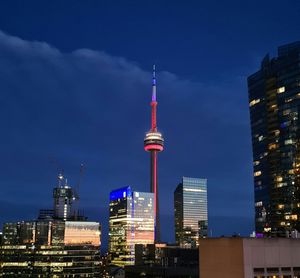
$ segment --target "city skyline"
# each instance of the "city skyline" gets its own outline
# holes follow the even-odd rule
[[[250,131],[246,77],[257,69],[265,54],[276,50],[277,46],[299,40],[298,23],[300,4],[282,5],[260,3],[259,8],[250,1],[240,8],[237,1],[202,3],[191,2],[189,6],[175,2],[143,4],[132,1],[129,5],[91,2],[89,6],[76,1],[57,4],[46,2],[42,5],[35,0],[27,5],[15,0],[0,4],[0,93],[3,107],[0,111],[1,125],[5,135],[1,138],[0,223],[35,217],[42,204],[46,208],[51,206],[51,200],[46,200],[55,182],[58,167],[63,167],[71,185],[77,184],[80,163],[84,163],[86,170],[80,190],[80,205],[93,220],[108,224],[108,212],[109,192],[114,188],[130,185],[138,191],[148,191],[149,161],[142,148],[143,134],[149,127],[149,98],[151,82],[151,67],[154,62],[157,66],[160,107],[159,111],[160,127],[169,142],[166,150],[160,154],[160,195],[165,198],[160,207],[163,225],[161,234],[164,241],[174,241],[173,196],[174,186],[181,176],[206,177],[209,181],[209,217],[213,235],[240,233],[247,235],[254,229],[254,211]],[[279,14],[289,14],[288,20],[283,22]],[[263,14],[271,12],[274,16],[266,18]],[[60,166],[50,162],[54,156]],[[102,233],[107,234],[108,228],[107,224]]]

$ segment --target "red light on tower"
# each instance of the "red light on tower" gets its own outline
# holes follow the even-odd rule
[[[156,110],[157,106],[156,93],[156,79],[155,64],[153,67],[152,91],[152,100],[150,104],[151,106],[151,127],[150,131],[146,133],[144,140],[144,150],[150,153],[150,192],[154,193],[154,203],[155,225],[155,242],[160,242],[160,229],[159,212],[158,189],[157,163],[157,153],[164,150],[164,140],[161,133],[157,129]]]

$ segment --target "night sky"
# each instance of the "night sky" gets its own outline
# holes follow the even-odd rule
[[[84,163],[85,171],[80,190],[80,206],[91,219],[100,221],[103,227],[103,242],[105,250],[107,244],[109,191],[130,184],[134,190],[149,191],[149,154],[143,151],[143,138],[150,125],[151,75],[152,63],[157,64],[158,126],[165,138],[165,151],[159,154],[159,178],[162,231],[162,239],[170,242],[174,241],[173,206],[173,192],[182,176],[208,178],[208,195],[209,225],[213,236],[239,234],[248,235],[254,230],[254,212],[251,144],[246,77],[259,69],[260,63],[265,54],[275,55],[277,46],[300,39],[300,4],[299,0],[247,1],[220,0],[200,1],[22,1],[0,1],[0,121],[1,125],[0,154],[0,223],[11,221],[36,219],[39,208],[52,208],[52,189],[56,184],[57,168],[62,167],[71,186],[78,182],[80,164]]]

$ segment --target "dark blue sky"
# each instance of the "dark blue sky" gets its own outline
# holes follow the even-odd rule
[[[250,132],[246,77],[257,70],[264,55],[269,52],[274,55],[277,46],[300,39],[300,2],[295,0],[273,1],[92,1],[10,1],[0,1],[0,117],[1,121],[0,200],[0,222],[35,218],[39,208],[52,207],[52,190],[56,181],[56,166],[49,161],[54,157],[64,169],[70,184],[77,182],[80,163],[84,162],[86,169],[81,189],[81,206],[92,219],[103,223],[104,241],[105,246],[107,238],[108,193],[115,188],[131,185],[135,190],[146,191],[149,187],[149,156],[143,150],[143,138],[150,125],[151,69],[153,62],[158,66],[158,123],[166,141],[165,151],[159,155],[159,170],[161,202],[162,239],[173,241],[173,191],[183,175],[208,178],[209,220],[213,235],[240,233],[246,235],[253,230],[253,194]]]

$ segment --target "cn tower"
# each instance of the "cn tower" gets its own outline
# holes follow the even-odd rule
[[[153,67],[152,92],[152,100],[150,104],[151,106],[151,127],[150,131],[146,133],[144,140],[144,150],[150,153],[150,192],[154,193],[154,212],[155,218],[154,222],[155,228],[155,242],[160,242],[160,232],[159,209],[158,186],[157,163],[157,153],[163,151],[164,147],[164,140],[161,133],[159,132],[157,128],[156,111],[157,107],[156,90],[156,79],[155,64]]]

